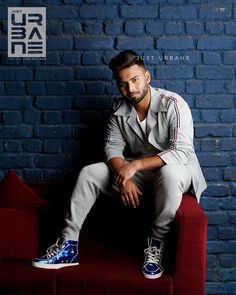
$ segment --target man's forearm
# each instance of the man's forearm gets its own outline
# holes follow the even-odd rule
[[[150,156],[152,157],[141,158],[143,159],[134,160],[133,164],[136,166],[137,171],[151,170],[155,169],[160,168],[165,165],[165,162],[158,156]]]
[[[125,163],[124,159],[120,158],[113,158],[107,162],[110,169],[114,175],[114,179],[116,183],[123,186],[124,187],[127,181],[133,177],[137,172],[147,170],[151,170],[160,168],[165,165],[165,162],[158,156],[154,156],[145,158],[142,159],[134,160],[125,165]]]
[[[165,162],[158,156],[150,156],[152,157],[148,157],[140,159],[135,160],[130,162],[129,164],[134,165],[137,171],[151,170],[155,169],[160,168],[165,165]],[[107,164],[110,169],[112,173],[116,173],[120,170],[119,169],[125,166],[125,161],[124,159],[119,157],[115,157],[115,158],[110,159]]]
[[[120,168],[124,166],[125,165],[125,161],[124,159],[119,157],[115,157],[115,158],[110,159],[107,164],[108,164],[108,166],[111,172],[114,174],[118,172]]]

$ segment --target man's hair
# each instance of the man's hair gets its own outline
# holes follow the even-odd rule
[[[145,66],[143,61],[141,57],[135,52],[131,50],[127,50],[119,53],[118,55],[111,59],[110,64],[109,62],[109,67],[113,72],[114,78],[116,78],[119,71],[125,68],[127,68],[131,66],[136,65],[143,67],[145,70]]]

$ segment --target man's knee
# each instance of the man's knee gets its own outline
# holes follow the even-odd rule
[[[178,173],[178,169],[173,165],[166,164],[160,169],[159,170],[157,174],[157,178],[165,182],[176,181],[179,177]],[[180,167],[179,169],[181,169]]]
[[[92,179],[98,179],[98,182],[100,179],[107,178],[109,175],[109,170],[106,164],[102,162],[99,163],[91,164],[84,167],[82,169],[79,175],[79,177],[85,179],[85,180]]]
[[[160,186],[166,189],[171,189],[169,190],[177,189],[186,190],[189,185],[190,185],[191,181],[191,175],[190,171],[188,171],[187,167],[183,165],[169,165],[167,164],[162,167],[158,172],[155,183],[158,186]]]

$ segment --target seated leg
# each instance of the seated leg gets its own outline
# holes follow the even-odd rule
[[[109,169],[105,163],[99,163],[87,166],[82,169],[78,177],[71,199],[70,205],[66,217],[66,226],[62,232],[62,236],[57,241],[57,242],[48,249],[46,255],[40,258],[37,258],[32,261],[32,265],[39,268],[56,269],[63,267],[77,265],[79,264],[78,253],[78,240],[80,231],[87,215],[91,209],[99,195],[101,191],[105,191],[109,183],[110,177]]]
[[[183,193],[189,190],[191,185],[191,174],[187,166],[183,165],[166,165],[158,170],[153,182],[154,196],[154,210],[155,218],[152,225],[152,237],[149,238],[148,243],[148,247],[144,250],[145,254],[145,260],[143,264],[142,271],[146,278],[151,279],[159,278],[162,274],[164,270],[161,264],[164,244],[166,237],[170,230],[170,224],[174,219],[181,202]]]

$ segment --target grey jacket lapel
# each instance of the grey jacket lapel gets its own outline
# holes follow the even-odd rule
[[[134,108],[132,106],[132,110],[130,116],[127,121],[128,124],[138,136],[139,136],[141,140],[144,140],[143,134],[139,125],[138,126],[137,118],[137,114]]]
[[[137,119],[137,114],[134,108],[131,104],[128,104],[124,99],[123,102],[119,108],[114,114],[115,115],[119,116],[128,117],[126,122],[139,137],[142,140],[144,140],[142,132],[138,124]]]
[[[166,107],[163,105],[162,100],[157,90],[150,86],[149,85],[151,92],[151,100],[150,107],[148,111],[147,120],[147,130],[149,135],[148,139],[150,143],[156,146],[155,141],[155,139],[153,135],[153,129],[157,123],[158,112],[160,112],[167,111]],[[115,111],[114,115],[123,116],[123,117],[127,116],[128,118],[126,122],[139,137],[140,139],[144,141],[144,139],[143,134],[137,121],[137,114],[134,108],[131,104],[127,103],[124,98],[123,101],[117,111]]]

